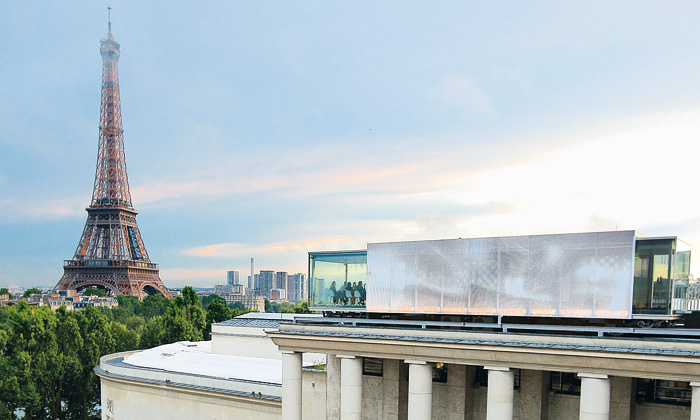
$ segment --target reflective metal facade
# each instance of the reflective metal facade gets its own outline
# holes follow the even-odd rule
[[[372,312],[428,313],[606,318],[632,318],[632,295],[635,253],[635,231],[614,232],[564,234],[368,244],[367,257],[367,293],[366,310]]]

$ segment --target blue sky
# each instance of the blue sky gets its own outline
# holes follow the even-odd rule
[[[648,235],[675,235],[700,245],[697,181],[697,141],[700,134],[700,5],[696,2],[362,2],[160,2],[100,1],[52,2],[5,1],[0,20],[0,285],[53,286],[61,277],[63,259],[71,259],[83,228],[93,185],[98,134],[101,69],[99,41],[106,33],[106,6],[112,6],[113,34],[123,48],[119,66],[128,173],[138,223],[152,261],[159,263],[166,286],[210,286],[224,281],[228,268],[248,274],[250,257],[256,257],[256,268],[307,272],[307,251],[364,248],[366,242],[627,229],[636,229]]]

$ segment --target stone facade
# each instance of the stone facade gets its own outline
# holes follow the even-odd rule
[[[328,420],[360,419],[365,420],[556,420],[582,419],[623,420],[641,419],[700,420],[691,414],[691,407],[672,403],[646,402],[637,394],[638,378],[655,378],[676,381],[682,386],[693,387],[700,385],[694,378],[700,378],[700,344],[692,341],[670,343],[664,340],[619,340],[591,337],[553,337],[463,332],[400,330],[339,326],[333,327],[280,324],[280,331],[267,333],[282,350],[304,352],[312,348],[316,351],[327,350],[326,405],[324,411]],[[359,418],[349,412],[344,418],[340,408],[343,398],[354,398],[344,388],[342,375],[359,375],[354,371],[345,372],[336,356],[341,354],[344,359],[369,357],[382,360],[383,369],[382,376],[362,375],[361,410]],[[429,397],[430,407],[409,408],[413,394],[409,367],[416,363],[447,366],[447,378],[434,377]],[[557,390],[552,387],[553,371],[561,378],[566,374],[581,381],[577,388]]]

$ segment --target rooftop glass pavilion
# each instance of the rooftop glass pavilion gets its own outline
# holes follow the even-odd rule
[[[685,297],[690,269],[690,246],[674,237],[646,238],[633,231],[607,232],[443,240],[368,244],[368,251],[309,252],[309,307],[320,311],[357,311],[403,313],[439,313],[448,314],[614,318],[628,319],[634,316],[670,316],[676,308],[674,298]]]

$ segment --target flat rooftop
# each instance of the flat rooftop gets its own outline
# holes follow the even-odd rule
[[[130,354],[121,360],[122,364],[140,368],[152,369],[181,374],[197,375],[220,379],[256,382],[282,385],[282,365],[281,360],[215,354],[211,353],[211,341],[201,342],[182,341],[176,343],[164,345]]]

